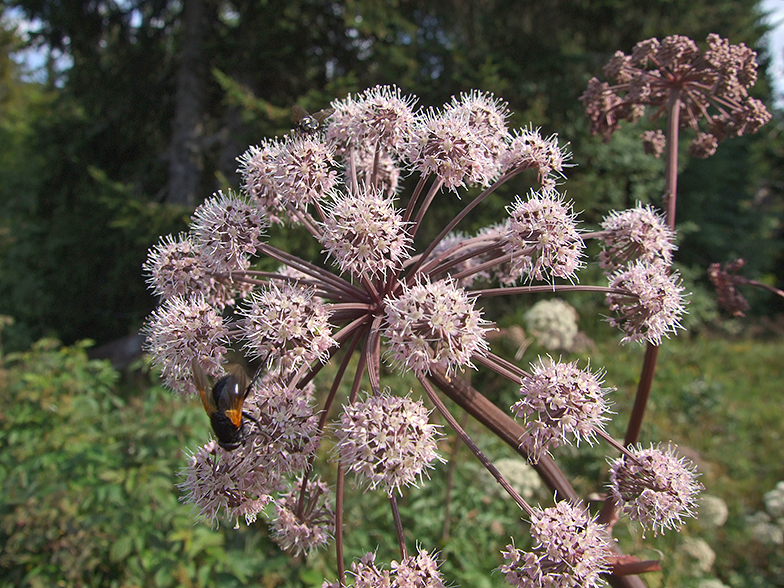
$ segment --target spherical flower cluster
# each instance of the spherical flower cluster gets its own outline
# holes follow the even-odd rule
[[[499,568],[509,584],[517,588],[539,588],[543,586],[570,588],[591,588],[605,584],[600,575],[608,570],[608,559],[611,553],[605,528],[596,522],[584,507],[563,501],[547,509],[535,509],[531,517],[531,534],[535,543],[533,552],[524,552],[511,545],[502,553],[507,562]]]
[[[750,97],[747,90],[756,83],[757,71],[756,53],[743,44],[732,45],[714,33],[707,37],[709,49],[702,53],[691,39],[677,35],[669,36],[660,42],[655,38],[637,43],[630,56],[618,51],[604,68],[605,76],[615,81],[615,86],[593,77],[581,98],[592,124],[592,131],[608,139],[618,127],[621,120],[635,121],[642,115],[646,106],[665,107],[672,96],[678,96],[680,109],[679,118],[682,124],[693,128],[698,134],[691,148],[692,155],[705,158],[713,153],[718,142],[731,137],[755,132],[772,117],[762,103]],[[701,120],[707,128],[707,133],[700,130]]]
[[[646,154],[651,155],[657,158],[660,158],[666,146],[666,138],[661,130],[657,129],[658,130],[652,130],[644,131],[641,135],[644,150]]]
[[[149,252],[147,259],[143,265],[143,269],[147,277],[147,282],[155,294],[163,299],[168,299],[176,295],[184,296],[190,293],[202,293],[207,295],[214,280],[210,276],[205,263],[200,254],[200,248],[195,242],[192,236],[182,234],[175,240],[172,235],[168,235],[160,240]]]
[[[784,481],[780,481],[776,485],[773,490],[766,492],[764,496],[765,509],[770,516],[774,518],[784,518]]]
[[[428,422],[428,412],[421,401],[415,401],[408,397],[391,396],[385,393],[352,403],[344,407],[344,411],[336,428],[337,440],[336,451],[347,469],[359,475],[371,490],[381,486],[389,495],[405,486],[415,484],[421,479],[427,468],[433,467],[433,462],[440,458],[437,453],[438,427]]]
[[[745,260],[741,259],[736,259],[725,264],[723,268],[720,263],[715,263],[710,265],[707,272],[710,280],[716,290],[716,299],[719,307],[728,312],[734,316],[745,316],[745,312],[750,308],[749,303],[738,289],[737,286],[746,282],[746,278],[737,274],[745,264]]]
[[[282,143],[276,139],[274,140],[264,140],[260,146],[252,146],[243,154],[236,159],[240,165],[237,171],[241,174],[244,190],[265,214],[271,223],[281,224],[288,215],[285,211],[285,204],[281,199],[278,192],[276,180],[278,159],[284,147]]]
[[[228,329],[219,314],[201,295],[188,298],[177,295],[163,302],[161,306],[155,310],[141,331],[146,335],[145,350],[150,354],[153,364],[161,368],[163,382],[174,391],[195,394],[196,390],[192,380],[191,361],[196,358],[208,373],[215,375],[222,373],[221,365],[229,343]]]
[[[334,148],[319,137],[300,136],[286,141],[278,154],[274,171],[275,190],[283,209],[289,205],[295,208],[305,208],[311,203],[316,202],[332,191],[337,181],[337,175],[335,169]]]
[[[438,568],[438,564],[436,558],[420,548],[415,556],[406,557],[400,563],[393,561],[391,565],[392,570],[380,570],[375,564],[375,553],[367,553],[358,561],[352,563],[351,572],[355,579],[354,588],[444,588],[443,580]]]
[[[260,357],[265,360],[268,368],[278,373],[286,373],[318,359],[326,360],[328,350],[337,344],[331,336],[332,327],[329,323],[329,314],[323,303],[314,296],[315,288],[285,283],[281,287],[273,284],[251,293],[240,312],[244,319],[240,326],[246,342],[245,347],[255,357]]]
[[[554,134],[545,139],[541,135],[539,129],[527,128],[516,132],[511,140],[508,148],[501,158],[501,168],[503,172],[520,167],[537,169],[540,183],[545,190],[554,189],[558,177],[563,177],[563,170],[571,155],[561,149],[558,143],[558,135]]]
[[[181,474],[184,480],[178,487],[185,493],[184,500],[193,504],[194,511],[201,520],[217,525],[217,518],[222,515],[234,522],[243,516],[248,524],[254,522],[257,516],[272,500],[272,496],[277,480],[270,480],[265,467],[265,460],[254,452],[242,449],[232,452],[223,451],[215,441],[211,441],[190,454],[188,466]]]
[[[547,190],[541,193],[532,192],[525,202],[518,196],[515,203],[506,209],[510,216],[507,237],[507,252],[513,256],[512,272],[522,276],[528,276],[529,280],[546,280],[558,277],[572,280],[579,267],[584,245],[576,226],[576,217],[570,203],[565,203],[558,192]]]
[[[576,361],[568,363],[545,361],[540,358],[539,364],[531,364],[531,375],[522,378],[520,393],[523,398],[510,408],[516,417],[524,419],[526,431],[520,441],[520,446],[526,450],[532,462],[536,462],[553,447],[568,443],[570,436],[574,436],[577,445],[582,438],[592,444],[596,430],[603,430],[608,406],[605,396],[610,389],[602,387],[602,374],[579,369]]]
[[[489,348],[484,335],[490,328],[464,290],[457,287],[450,278],[434,282],[422,282],[411,287],[405,286],[399,296],[385,298],[385,305],[387,326],[383,332],[389,343],[388,356],[393,363],[405,370],[412,370],[418,375],[430,373],[433,367],[441,364],[449,374],[457,368],[472,367],[471,359],[476,353],[483,354]]]
[[[448,109],[443,112],[437,113],[431,108],[420,120],[413,134],[408,156],[415,170],[423,174],[433,173],[443,182],[445,187],[452,190],[462,187],[476,184],[487,186],[499,175],[500,167],[498,162],[483,145],[481,136],[472,131],[469,113],[463,110]]]
[[[209,265],[219,272],[229,272],[235,269],[247,269],[249,256],[256,253],[258,245],[262,242],[268,222],[258,209],[241,198],[219,192],[216,196],[207,200],[197,208],[192,217],[191,232],[202,246],[201,250]]]
[[[334,514],[329,503],[329,487],[317,478],[308,481],[305,491],[305,497],[302,501],[302,478],[290,490],[275,500],[275,517],[271,524],[271,537],[282,549],[294,555],[308,554],[329,543],[334,525]]]
[[[349,174],[345,179],[347,188],[356,191],[361,187],[369,185],[375,185],[378,192],[388,197],[394,196],[398,190],[401,171],[396,160],[386,152],[373,150],[369,145],[362,143],[354,150],[354,160],[356,171],[357,189],[353,185],[353,177]]]
[[[483,151],[486,158],[494,162],[498,169],[487,174],[489,179],[499,174],[502,162],[502,156],[507,152],[507,144],[510,137],[506,122],[510,114],[507,107],[507,103],[497,98],[492,94],[474,90],[468,93],[462,93],[459,98],[453,97],[452,103],[446,106],[446,111],[454,115],[467,119],[468,127],[476,143],[475,148]]]
[[[339,149],[344,150],[350,147],[356,148],[363,144],[377,146],[385,152],[401,152],[407,143],[415,120],[413,108],[417,98],[410,96],[403,96],[401,90],[395,86],[377,86],[364,91],[355,97],[349,95],[346,99],[334,101],[331,106],[335,109],[327,133],[327,138],[337,144]]]
[[[699,508],[699,520],[703,525],[711,527],[719,527],[725,524],[728,518],[729,511],[726,502],[717,496],[702,494]]]
[[[260,380],[253,393],[245,400],[244,409],[261,425],[253,439],[253,444],[245,446],[259,456],[266,456],[266,468],[278,478],[307,469],[308,461],[320,446],[320,433],[318,429],[318,416],[314,414],[312,403],[313,397],[311,384],[301,388],[285,384],[274,374],[265,374]]]
[[[662,337],[680,328],[680,317],[685,311],[682,293],[684,289],[677,272],[668,272],[667,266],[662,263],[648,263],[638,260],[619,270],[610,277],[610,288],[624,290],[629,293],[609,293],[606,298],[610,310],[618,315],[607,320],[610,324],[621,329],[624,334],[622,342],[637,342],[646,340],[655,345],[660,345]]]
[[[714,564],[716,558],[716,554],[705,540],[701,538],[685,537],[681,545],[681,551],[688,557],[692,575],[698,576],[709,572]]]
[[[602,250],[599,257],[601,266],[606,272],[612,273],[632,261],[639,260],[649,263],[661,260],[667,265],[671,265],[673,253],[676,248],[674,244],[674,231],[667,226],[664,218],[650,204],[644,207],[639,203],[635,208],[622,211],[612,211],[601,223],[603,231],[600,235]]]
[[[534,335],[540,345],[550,350],[562,349],[568,351],[572,349],[579,331],[578,326],[579,315],[573,307],[564,301],[559,299],[542,300],[534,304],[523,316],[526,328]]]
[[[384,197],[378,189],[362,186],[357,194],[335,195],[333,202],[326,211],[326,219],[322,225],[323,232],[319,239],[329,257],[333,258],[342,272],[347,272],[356,277],[370,276],[374,278],[385,275],[389,271],[399,269],[407,257],[412,244],[401,216],[394,208],[392,199]]]
[[[670,446],[665,450],[652,446],[648,449],[637,448],[632,451],[633,457],[623,456],[613,461],[610,467],[610,491],[613,498],[633,520],[640,522],[643,527],[653,529],[655,533],[667,529],[679,529],[684,517],[695,516],[695,504],[701,485],[697,480],[694,466],[684,458],[677,455],[674,448]]]
[[[445,588],[441,574],[438,569],[438,563],[435,557],[419,547],[417,555],[408,556],[399,562],[391,562],[393,586],[396,588]]]

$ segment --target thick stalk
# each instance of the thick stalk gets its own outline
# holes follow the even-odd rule
[[[674,231],[677,195],[678,147],[679,119],[681,100],[677,91],[673,91],[668,104],[668,113],[666,143],[666,194],[667,224]],[[648,343],[646,349],[642,370],[633,407],[624,441],[626,446],[636,443],[639,439],[641,426],[651,391],[658,355],[658,346]]]

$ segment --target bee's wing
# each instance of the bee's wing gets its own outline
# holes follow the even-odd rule
[[[300,106],[295,104],[291,107],[292,113],[292,118],[296,123],[307,117],[310,116],[306,110]]]
[[[191,366],[194,382],[199,392],[205,410],[209,416],[218,411],[218,409],[212,394],[208,376],[195,357],[191,362]]]
[[[335,112],[335,108],[326,108],[310,115],[314,118],[320,123],[321,123]]]
[[[225,383],[225,389],[218,400],[219,408],[231,421],[236,427],[240,427],[242,420],[242,410],[244,401],[249,391],[249,379],[244,369],[238,365],[231,365],[226,369],[228,377]]]

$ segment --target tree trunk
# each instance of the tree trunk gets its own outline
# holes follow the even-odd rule
[[[169,174],[167,202],[191,206],[195,204],[203,167],[203,148],[201,139],[204,131],[205,85],[206,67],[203,48],[206,29],[205,0],[185,0],[182,19],[183,41],[181,57],[177,77],[175,112],[172,137],[169,149]]]

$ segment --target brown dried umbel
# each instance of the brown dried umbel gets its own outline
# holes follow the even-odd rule
[[[707,38],[709,49],[703,53],[689,37],[677,35],[667,37],[661,42],[654,38],[639,42],[629,56],[618,50],[604,68],[604,75],[615,84],[592,78],[580,99],[591,121],[592,132],[608,140],[622,120],[635,121],[642,117],[646,107],[654,107],[651,119],[665,113],[674,100],[678,100],[679,127],[693,129],[697,134],[690,147],[691,155],[704,158],[713,154],[719,142],[727,138],[755,132],[772,117],[761,102],[749,96],[748,90],[757,80],[756,53],[743,44],[733,45],[716,34],[710,34]]]

